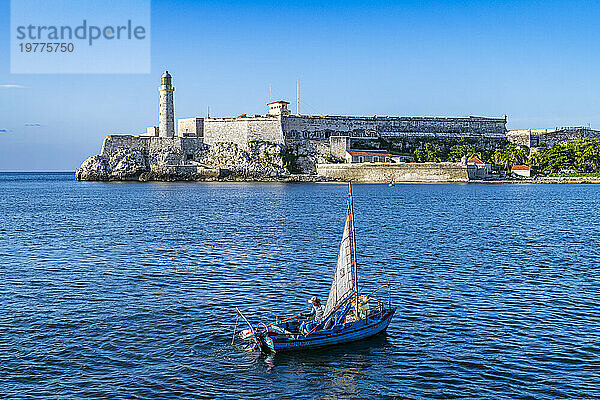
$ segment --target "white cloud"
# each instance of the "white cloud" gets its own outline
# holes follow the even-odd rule
[[[38,123],[25,123],[24,127],[41,127],[42,125]]]
[[[15,84],[0,84],[0,88],[16,88],[21,89],[19,88],[24,88],[26,87],[21,85]]]

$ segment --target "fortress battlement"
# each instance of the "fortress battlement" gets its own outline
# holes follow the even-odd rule
[[[233,143],[246,149],[251,141],[262,141],[286,145],[305,140],[327,141],[331,136],[347,136],[354,139],[405,138],[429,138],[433,137],[448,138],[457,138],[461,137],[472,138],[501,139],[506,138],[506,115],[500,118],[475,116],[461,117],[393,116],[376,116],[310,115],[292,114],[288,108],[289,102],[281,100],[268,103],[267,114],[250,116],[243,114],[237,117],[201,117],[181,119],[177,121],[177,135],[173,133],[172,123],[174,116],[172,76],[166,71],[162,78],[160,89],[160,122],[158,127],[150,127],[143,136],[174,137],[194,137],[209,145],[217,143]]]
[[[332,136],[347,136],[354,139],[372,139],[402,137],[460,137],[501,139],[506,137],[506,118],[472,117],[440,117],[340,116],[293,115],[289,114],[257,116],[243,116],[227,118],[215,118],[211,117],[182,119],[178,120],[178,137],[199,137],[208,145],[221,142],[235,143],[244,147],[251,141],[269,141],[274,143],[289,144],[302,140],[317,140],[326,141]]]

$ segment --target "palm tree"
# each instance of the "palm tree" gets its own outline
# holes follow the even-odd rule
[[[507,171],[511,170],[512,166],[520,164],[524,164],[527,159],[525,149],[521,146],[510,143],[502,148],[496,149],[492,156],[492,160],[495,164],[500,165]]]
[[[494,164],[502,166],[506,170],[508,170],[509,160],[508,162],[509,158],[507,153],[504,148],[499,148],[494,151],[494,152],[492,156],[492,160]]]

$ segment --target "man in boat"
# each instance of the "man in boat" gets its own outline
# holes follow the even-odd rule
[[[320,300],[317,296],[313,296],[309,301],[313,308],[312,308],[311,312],[307,315],[306,316],[314,319],[315,322],[320,322],[324,315],[325,307],[321,304]]]

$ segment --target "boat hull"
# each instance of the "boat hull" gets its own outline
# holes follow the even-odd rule
[[[396,310],[397,309],[393,308],[387,311],[379,318],[375,319],[367,318],[337,329],[333,329],[314,332],[305,336],[301,334],[293,335],[260,335],[258,339],[261,350],[265,352],[277,352],[301,350],[320,348],[362,340],[379,334],[385,331],[389,325]]]

